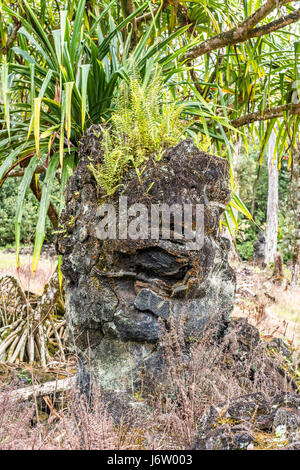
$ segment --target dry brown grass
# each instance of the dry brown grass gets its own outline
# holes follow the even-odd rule
[[[278,371],[280,367],[281,357],[270,357],[266,342],[254,340],[255,330],[249,330],[245,323],[240,321],[230,328],[223,338],[217,339],[215,327],[207,328],[200,339],[190,346],[190,356],[187,356],[179,327],[168,332],[163,329],[162,334],[168,380],[167,386],[162,389],[156,389],[153,398],[157,423],[162,423],[169,447],[175,449],[181,448],[186,449],[191,448],[197,427],[203,416],[211,406],[221,403],[228,403],[232,400],[245,394],[262,392],[266,396],[273,396],[285,390],[291,390],[287,377],[283,377]]]
[[[268,306],[266,310],[267,317],[270,323],[273,322],[275,327],[276,323],[281,334],[290,340],[296,346],[300,346],[300,288],[286,291],[283,291],[277,287],[274,291],[274,297],[276,298],[276,302]]]
[[[45,285],[49,280],[56,268],[57,260],[45,257],[41,257],[37,270],[32,274],[31,266],[32,266],[32,255],[24,255],[20,256],[20,268],[16,269],[16,259],[14,253],[8,253],[1,250],[0,253],[0,276],[8,275],[12,275],[16,277],[22,286],[23,290],[32,292],[38,295],[42,293]]]
[[[247,346],[247,353],[240,362],[241,350],[248,335],[241,340],[239,326],[228,331],[223,338],[217,340],[214,328],[208,329],[198,341],[190,345],[190,355],[188,359],[180,325],[176,328],[171,326],[170,332],[161,327],[167,381],[156,386],[152,395],[138,397],[146,405],[145,412],[134,414],[133,408],[115,423],[108,411],[107,399],[103,400],[99,389],[93,387],[93,398],[92,405],[82,396],[72,392],[67,401],[67,406],[60,407],[61,400],[57,397],[48,397],[48,409],[43,399],[42,414],[40,399],[24,405],[13,400],[12,385],[0,388],[0,449],[98,449],[129,450],[191,449],[198,424],[209,407],[220,402],[228,403],[233,399],[246,393],[263,392],[272,395],[280,391],[290,389],[289,384],[276,372],[276,359],[270,364],[270,359],[262,342]],[[254,360],[259,373],[253,375],[252,367]]]
[[[62,411],[54,409],[48,414],[40,411],[35,402],[27,403],[19,403],[14,401],[11,387],[0,390],[0,450],[24,449],[29,450],[66,449],[70,450],[83,449],[98,449],[102,450],[115,448],[119,447],[118,435],[114,429],[112,420],[104,409],[101,399],[95,400],[92,412],[83,397],[70,397],[68,408]]]
[[[272,336],[280,337],[287,341],[296,348],[300,348],[300,287],[292,289],[273,284],[270,279],[270,272],[264,272],[248,263],[244,263],[234,267],[237,273],[237,297],[232,317],[246,317],[250,323],[256,326],[265,337]]]

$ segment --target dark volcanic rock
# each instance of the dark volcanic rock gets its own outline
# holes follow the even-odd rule
[[[143,288],[137,295],[134,302],[135,307],[140,310],[144,311],[148,310],[157,316],[166,319],[169,317],[170,309],[169,302],[164,299],[164,298],[159,296],[154,292],[149,289]]]
[[[249,445],[253,442],[253,438],[246,427],[242,426],[232,426],[225,424],[213,429],[209,430],[206,434],[201,437],[198,437],[196,447],[195,445],[195,450],[246,450]]]
[[[232,400],[228,403],[221,403],[217,406],[211,406],[207,413],[204,415],[199,423],[198,430],[194,444],[194,449],[199,450],[240,450],[249,448],[266,449],[274,449],[278,448],[293,449],[299,449],[300,425],[300,411],[297,405],[299,402],[299,395],[294,395],[287,393],[283,393],[275,397],[271,400],[266,398],[262,393],[255,393],[238,397]],[[285,399],[289,404],[289,406],[284,405]]]
[[[162,358],[159,341],[159,322],[164,322],[167,329],[171,314],[174,325],[183,324],[185,338],[197,338],[209,322],[213,322],[221,332],[226,328],[233,305],[235,290],[235,276],[227,261],[229,241],[219,236],[219,219],[230,199],[230,192],[228,187],[229,169],[226,159],[207,154],[199,150],[188,140],[167,151],[160,162],[150,159],[139,179],[134,169],[130,171],[113,196],[107,197],[99,187],[88,167],[91,162],[95,165],[102,161],[101,140],[101,127],[93,126],[87,133],[81,144],[78,165],[66,188],[66,208],[62,214],[61,223],[63,231],[58,240],[58,250],[63,256],[62,270],[66,280],[66,304],[70,338],[81,358],[81,369],[87,362],[97,377],[104,390],[136,390],[141,382],[140,372],[144,370],[156,382],[164,378]],[[204,208],[204,244],[199,250],[191,250],[185,235],[179,240],[171,238],[175,225],[171,227],[170,237],[166,239],[122,239],[124,232],[114,240],[101,240],[97,229],[100,219],[98,210],[103,204],[112,203],[118,215],[120,195],[128,197],[128,207],[136,203],[142,203],[150,210],[153,204],[161,208],[163,204],[201,204]]]

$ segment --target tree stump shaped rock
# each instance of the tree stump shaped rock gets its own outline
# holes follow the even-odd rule
[[[142,174],[138,176],[134,168],[129,171],[115,193],[108,198],[97,184],[88,165],[101,163],[103,156],[101,148],[101,126],[93,126],[88,131],[81,143],[78,165],[66,187],[66,207],[61,218],[62,230],[58,239],[58,250],[63,256],[62,270],[66,280],[66,306],[70,338],[81,358],[81,366],[91,370],[104,390],[109,391],[123,390],[138,390],[144,373],[149,379],[148,383],[163,381],[165,376],[163,355],[160,343],[160,322],[168,329],[171,317],[176,329],[180,327],[186,343],[199,336],[208,323],[214,322],[220,331],[226,327],[233,306],[235,289],[235,276],[227,261],[229,241],[219,236],[219,219],[230,199],[229,180],[229,167],[226,159],[204,153],[194,146],[193,141],[187,140],[168,150],[159,162],[153,158],[146,163]],[[131,239],[121,234],[114,239],[100,239],[97,230],[99,223],[99,209],[103,204],[112,203],[118,216],[119,198],[126,196],[128,207],[138,203],[149,209],[155,205],[160,208],[162,204],[173,205],[201,205],[204,209],[203,245],[200,249],[190,250],[188,241],[184,236],[180,239],[171,238],[176,227],[171,225],[170,239]]]

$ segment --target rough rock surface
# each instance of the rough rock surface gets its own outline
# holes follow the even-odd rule
[[[227,403],[222,403],[217,406],[212,406],[199,423],[199,431],[194,442],[194,450],[225,450],[268,449],[299,449],[300,429],[300,396],[288,393],[283,393],[268,399],[261,393],[255,393],[241,396]]]
[[[62,270],[66,280],[66,306],[71,342],[74,343],[81,360],[82,374],[86,363],[92,369],[103,389],[107,391],[139,390],[143,371],[156,382],[164,379],[163,360],[159,339],[159,322],[163,321],[167,325],[171,314],[175,323],[184,318],[184,338],[197,338],[207,323],[213,321],[221,332],[227,326],[234,301],[235,287],[235,276],[227,261],[229,242],[218,235],[219,219],[230,198],[228,165],[227,160],[199,151],[189,139],[168,150],[160,163],[149,160],[140,180],[134,170],[130,171],[116,193],[109,198],[104,195],[87,166],[101,161],[101,127],[92,126],[81,143],[78,166],[68,183],[66,191],[66,208],[61,218],[62,230],[58,240],[58,250],[63,256]],[[200,250],[189,251],[185,240],[154,240],[148,239],[100,240],[97,236],[97,210],[101,204],[109,202],[114,204],[116,208],[120,195],[128,197],[128,205],[141,202],[148,207],[152,204],[204,204],[204,244]]]

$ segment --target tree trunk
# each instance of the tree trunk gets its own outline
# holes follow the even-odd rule
[[[274,263],[274,267],[273,272],[271,278],[274,283],[280,285],[282,285],[282,283],[284,279],[283,258],[281,252],[277,252],[275,258]]]
[[[277,155],[274,155],[275,150],[276,136],[274,129],[271,134],[268,146],[268,194],[267,217],[266,234],[265,257],[265,263],[267,266],[270,262],[274,262],[275,256],[277,249],[278,221],[278,160]]]

